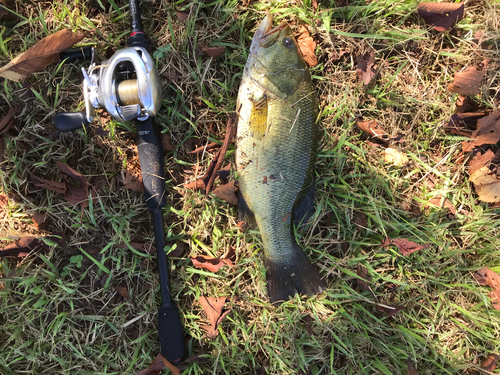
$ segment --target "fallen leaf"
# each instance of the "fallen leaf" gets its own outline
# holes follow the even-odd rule
[[[365,121],[359,118],[357,119],[356,120],[356,125],[363,131],[369,134],[370,135],[382,140],[386,140],[388,139],[388,135],[385,131],[378,123],[375,119]]]
[[[9,202],[8,197],[5,193],[1,193],[3,194],[0,194],[0,212],[6,210],[9,205]]]
[[[472,151],[475,147],[480,146],[486,144],[496,144],[500,139],[500,109],[492,111],[489,115],[479,119],[477,122],[477,128],[475,132],[471,135],[472,141],[465,141],[462,143],[463,151],[466,152]]]
[[[429,203],[436,206],[440,208],[447,208],[449,212],[453,215],[456,215],[456,210],[452,203],[447,199],[449,198],[444,198],[443,204],[442,201],[442,196],[438,196],[429,200]]]
[[[144,189],[142,181],[142,177],[139,175],[135,175],[131,173],[131,172],[127,170],[125,174],[125,179],[124,184],[125,188],[136,191],[140,192],[144,192]]]
[[[372,293],[371,289],[368,284],[369,283],[366,282],[371,280],[371,276],[368,276],[368,272],[366,268],[362,265],[358,265],[357,271],[357,275],[361,277],[356,279],[357,285],[360,289]]]
[[[406,154],[407,153],[403,153],[401,147],[397,146],[393,146],[386,149],[385,150],[384,160],[388,163],[391,163],[396,166],[403,166],[409,163],[409,160]]]
[[[481,94],[480,85],[482,80],[485,73],[485,70],[478,71],[475,67],[471,67],[461,72],[455,73],[454,79],[452,83],[447,87],[450,92],[461,94],[459,95],[472,95]]]
[[[400,311],[404,309],[404,306],[400,305],[377,305],[377,311],[383,312],[389,316],[393,316],[397,314]]]
[[[225,50],[225,46],[209,47],[205,46],[201,46],[201,49],[211,57],[214,58],[216,58],[224,54]]]
[[[34,224],[35,229],[39,231],[40,230],[50,221],[50,217],[46,214],[42,213],[37,213],[32,216],[33,226]]]
[[[457,113],[466,113],[475,112],[479,110],[479,106],[477,102],[470,97],[468,96],[459,96],[457,99],[456,103]]]
[[[500,357],[499,356],[499,355],[494,354],[490,354],[483,363],[482,362],[481,368],[487,371],[492,372],[496,369],[496,365]]]
[[[199,301],[208,318],[210,322],[210,326],[202,326],[206,333],[208,338],[214,339],[218,336],[218,332],[217,328],[223,319],[229,314],[231,310],[222,310],[226,300],[226,297],[201,297]]]
[[[189,19],[190,13],[190,12],[177,11],[176,9],[176,14],[179,21],[184,23],[185,22]]]
[[[233,205],[237,206],[238,204],[238,197],[236,193],[237,189],[235,185],[235,180],[232,181],[215,189],[213,192],[216,196],[220,198]]]
[[[477,127],[477,120],[482,117],[486,116],[489,113],[485,112],[466,112],[464,113],[456,113],[451,117],[449,122],[445,125],[445,129],[449,130],[453,133],[468,137],[472,137],[472,131],[467,128],[472,128]]]
[[[311,3],[313,9],[315,12],[318,8],[318,5],[317,0],[312,0]]]
[[[297,38],[296,37],[298,48],[305,61],[309,67],[315,67],[318,63],[315,53],[316,43],[310,35],[310,34],[306,26],[301,26],[298,31]]]
[[[43,247],[43,243],[38,239],[34,237],[28,236],[27,237],[23,237],[14,243],[8,245],[1,249],[0,250],[0,257],[25,257],[31,252]]]
[[[309,315],[308,315],[302,320],[305,324],[305,329],[309,336],[313,336],[314,334],[314,332],[312,326],[313,318]]]
[[[218,150],[208,168],[203,178],[203,182],[205,183],[205,193],[208,194],[211,190],[216,177],[217,177],[217,173],[221,168],[225,158],[225,155],[229,146],[230,141],[232,140],[235,134],[235,120],[233,116],[227,122],[225,138],[223,143],[220,149]]]
[[[208,360],[204,357],[200,357],[205,354],[207,353],[203,352],[203,351],[199,353],[188,358],[177,365],[177,369],[178,367],[179,371],[183,371],[187,368],[189,364],[194,363],[200,363]]]
[[[203,179],[199,179],[188,183],[183,185],[183,186],[185,189],[196,190],[204,190],[206,186],[205,187],[205,183]]]
[[[408,368],[408,372],[407,375],[419,375],[414,368],[411,362],[410,356],[407,361]]]
[[[128,300],[130,300],[130,295],[128,289],[126,287],[114,286],[114,289],[123,297]]]
[[[161,142],[163,147],[163,151],[165,152],[174,151],[175,149],[176,148],[172,146],[170,142],[170,137],[168,134],[164,133],[162,133],[161,136]]]
[[[417,10],[420,17],[424,19],[427,24],[433,26],[435,30],[441,32],[451,28],[464,17],[464,3],[455,3],[441,2],[439,3],[419,3]]]
[[[208,151],[221,146],[220,145],[220,144],[216,142],[212,142],[204,146],[201,146],[192,151],[189,152],[191,153],[198,153]]]
[[[354,222],[358,229],[359,231],[368,227],[368,222],[367,217],[364,213],[360,212],[356,215]]]
[[[487,166],[485,166],[474,172],[469,178],[469,181],[473,183],[480,200],[489,203],[500,202],[500,181],[495,173],[494,175]]]
[[[0,76],[17,82],[21,81],[31,74],[42,70],[49,65],[59,61],[59,53],[63,50],[69,48],[80,41],[84,38],[84,34],[76,34],[67,29],[63,29],[49,36],[44,38],[26,51],[15,58],[9,63],[0,69]]]
[[[495,155],[492,150],[489,150],[483,154],[479,151],[469,162],[469,175],[472,175],[477,171],[483,167],[489,167]]]
[[[227,180],[230,174],[231,168],[231,163],[232,165],[231,161],[229,164],[222,168],[217,172],[217,174],[220,180],[225,184],[229,183],[228,182]]]
[[[29,171],[31,181],[33,182],[34,186],[42,188],[59,193],[65,193],[66,187],[65,183],[48,180],[41,178],[37,177],[37,176],[30,172]]]
[[[20,112],[21,108],[19,107],[10,107],[6,114],[5,115],[0,122],[0,135],[3,134],[7,133],[14,123],[14,116],[18,113]]]
[[[368,85],[375,76],[377,67],[375,63],[375,54],[373,50],[371,52],[361,55],[356,58],[357,63],[357,67],[356,72],[358,77],[358,81],[363,83],[364,85]]]
[[[225,262],[220,258],[215,258],[210,256],[202,255],[199,255],[195,256],[190,256],[191,259],[194,266],[198,268],[203,268],[208,270],[212,272],[217,272],[220,268],[224,266]]]
[[[421,245],[407,239],[401,238],[391,239],[387,237],[380,246],[385,247],[392,245],[396,245],[403,256],[407,256],[417,251],[429,248],[430,244]]]
[[[180,370],[164,358],[163,358],[161,354],[158,354],[154,361],[149,368],[143,370],[136,374],[137,375],[159,375],[162,371],[162,369],[166,367],[170,369],[172,373],[172,375],[180,375]]]
[[[62,171],[70,177],[80,182],[81,186],[76,186],[65,182],[65,190],[64,194],[67,201],[74,205],[81,204],[82,208],[88,206],[89,186],[88,179],[77,171],[70,167],[66,164],[58,161],[57,165]]]
[[[240,231],[242,232],[246,232],[249,228],[249,224],[245,221],[239,221],[237,225]]]
[[[500,276],[489,268],[485,267],[475,272],[474,275],[475,279],[477,280],[479,284],[484,286],[489,285],[493,290],[488,294],[492,300],[492,305],[495,310],[500,310]]]

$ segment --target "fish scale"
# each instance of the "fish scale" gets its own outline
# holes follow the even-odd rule
[[[292,234],[292,226],[295,211],[313,182],[313,174],[316,146],[316,121],[317,110],[315,93],[310,76],[300,56],[294,64],[274,72],[273,81],[268,81],[272,71],[266,68],[266,61],[271,61],[271,65],[275,66],[279,56],[261,56],[253,58],[251,53],[244,70],[238,96],[238,115],[236,161],[240,192],[248,209],[247,215],[253,216],[258,227],[263,241],[264,257],[267,269],[268,290],[271,302],[283,300],[296,293],[311,295],[317,293],[326,288],[317,270],[313,267],[296,242]],[[279,43],[286,38],[293,38],[289,27],[282,27],[281,34],[277,39]],[[281,91],[280,78],[276,74],[290,74],[292,78]],[[292,91],[293,79],[300,77],[296,88]],[[263,24],[267,27],[270,19],[264,19]],[[261,52],[255,49],[253,41],[251,51]],[[257,31],[254,40],[259,36]]]

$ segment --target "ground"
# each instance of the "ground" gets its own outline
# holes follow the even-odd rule
[[[207,1],[177,2],[141,1],[143,21],[163,81],[164,103],[157,120],[162,132],[169,136],[174,149],[165,154],[169,205],[165,212],[165,230],[171,258],[172,293],[182,315],[187,356],[203,353],[203,361],[188,364],[185,374],[407,374],[409,357],[418,374],[475,374],[486,356],[500,353],[500,316],[492,306],[488,287],[479,286],[472,274],[484,266],[500,272],[499,209],[480,201],[468,179],[467,160],[460,157],[462,137],[443,129],[457,109],[458,95],[447,90],[456,72],[471,65],[482,69],[484,59],[491,59],[474,102],[482,109],[495,109],[499,106],[500,12],[497,2],[465,1],[465,18],[449,31],[437,32],[417,16],[417,1],[321,1],[316,11],[310,1]],[[0,191],[9,198],[1,208],[0,237],[4,246],[26,235],[44,239],[45,245],[21,258],[0,259],[0,374],[134,374],[149,366],[159,351],[155,319],[160,298],[155,254],[147,244],[154,241],[153,225],[140,193],[124,187],[126,171],[135,169],[134,130],[129,124],[110,121],[102,114],[99,125],[67,134],[58,133],[51,121],[55,113],[83,109],[80,67],[89,63],[54,64],[18,83],[2,79],[0,114],[19,106],[15,129],[6,134]],[[183,185],[203,175],[215,151],[192,154],[193,149],[213,141],[222,143],[227,121],[235,113],[237,92],[253,31],[267,10],[296,29],[305,24],[316,42],[317,65],[311,69],[319,100],[321,137],[316,172],[316,211],[310,224],[296,235],[329,287],[321,296],[296,298],[275,308],[268,303],[259,232],[240,232],[235,207],[211,194],[186,189]],[[129,26],[127,0],[47,2],[13,0],[7,5],[19,15],[18,23],[0,25],[0,57],[2,66],[44,37],[64,28],[87,33],[80,45],[94,45],[101,59],[125,45]],[[29,173],[52,181],[75,183],[56,166],[62,161],[89,179],[94,197],[88,208],[68,203],[63,194],[36,187]],[[377,120],[391,138],[400,136],[399,145],[410,161],[400,168],[384,161],[384,144],[363,133],[355,124],[358,117]],[[230,313],[220,325],[218,338],[209,341],[200,327],[208,321],[198,301],[201,296],[227,296]],[[235,265],[212,272],[194,267],[189,255],[223,256],[232,245],[236,251]],[[358,81],[356,57],[374,50],[376,76],[367,86]],[[405,238],[428,247],[404,257],[395,246],[380,247],[384,238]],[[455,211],[423,207],[435,197],[447,198]],[[202,46],[226,46],[225,53],[215,59],[203,52]],[[38,231],[32,224],[32,216],[44,212],[51,220]],[[377,303],[405,306],[391,317],[377,308]],[[355,280],[365,267],[371,293]],[[235,147],[231,144],[225,160],[233,161]],[[124,297],[116,287],[126,287],[130,298]],[[477,41],[477,31],[482,30],[484,45]]]

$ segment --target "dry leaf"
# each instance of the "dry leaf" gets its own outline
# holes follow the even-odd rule
[[[395,147],[390,147],[385,150],[384,160],[388,163],[392,163],[396,166],[403,166],[409,163],[409,160],[406,154],[402,152],[401,148],[398,146],[393,146]]]
[[[3,134],[7,133],[14,123],[14,117],[21,109],[21,107],[10,107],[8,111],[5,115],[0,122],[0,135]]]
[[[408,367],[408,371],[407,375],[419,375],[414,368],[411,362],[411,360],[412,359],[408,358],[407,363]]]
[[[210,322],[210,326],[201,326],[206,331],[207,335],[210,339],[214,339],[218,336],[218,332],[217,327],[225,317],[229,314],[231,310],[222,310],[226,300],[226,297],[220,297],[216,298],[210,297],[201,297],[199,301],[208,318]]]
[[[369,283],[366,282],[371,280],[371,276],[368,276],[368,272],[366,268],[362,265],[358,265],[357,272],[358,276],[362,277],[356,279],[357,285],[360,289],[372,293],[371,289],[368,284]]]
[[[67,201],[74,205],[81,203],[83,208],[88,206],[89,186],[88,179],[77,171],[70,167],[64,163],[58,161],[57,165],[62,171],[70,177],[80,182],[81,186],[76,186],[65,182],[65,189],[64,194]]]
[[[476,192],[478,195],[480,200],[489,203],[500,202],[500,181],[496,174],[491,173],[490,168],[485,166],[474,172],[474,174],[469,177],[469,181],[470,181],[474,184]]]
[[[201,49],[211,57],[214,58],[216,58],[224,54],[225,50],[226,47],[224,46],[209,47],[205,46],[201,46]]]
[[[500,139],[500,109],[492,111],[489,115],[479,119],[477,122],[477,127],[476,131],[472,135],[472,141],[465,141],[462,143],[463,151],[466,152],[472,151],[475,147],[480,146],[486,144],[493,144],[497,143]]]
[[[375,63],[375,55],[374,51],[369,52],[371,53],[366,53],[356,58],[357,63],[357,67],[356,72],[358,77],[358,81],[363,83],[364,85],[368,85],[375,76],[377,67]]]
[[[238,197],[236,193],[237,189],[235,185],[235,181],[234,180],[230,182],[215,189],[213,192],[216,196],[220,198],[233,205],[237,206],[238,204]]]
[[[189,19],[190,13],[190,12],[177,11],[176,9],[176,14],[179,21],[184,23],[185,22]]]
[[[359,231],[368,227],[368,222],[367,217],[364,213],[360,212],[356,215],[354,222],[358,229]]]
[[[488,294],[492,300],[492,305],[495,310],[500,310],[500,276],[489,268],[485,267],[475,272],[474,275],[475,279],[477,280],[479,284],[484,286],[489,285],[493,290]]]
[[[127,169],[125,176],[125,180],[124,182],[125,188],[140,192],[144,192],[144,189],[142,181],[142,176],[133,174],[128,170]]]
[[[461,95],[472,95],[481,94],[480,85],[486,70],[478,71],[475,67],[471,67],[463,71],[455,73],[454,79],[452,83],[448,86],[448,90],[451,92],[457,93]]]
[[[240,231],[242,232],[246,232],[249,228],[249,224],[245,221],[239,221],[237,225]]]
[[[175,151],[175,147],[172,146],[170,142],[170,138],[168,134],[164,133],[162,133],[161,136],[161,141],[163,148],[163,152]]]
[[[315,67],[318,63],[315,53],[316,43],[310,35],[310,34],[306,26],[301,26],[296,37],[298,48],[305,61],[309,67]]]
[[[215,148],[220,147],[220,144],[216,142],[212,142],[204,146],[201,146],[190,152],[191,153],[198,153],[208,151]]]
[[[29,75],[38,71],[42,70],[49,65],[59,61],[59,53],[63,50],[69,48],[83,39],[84,34],[76,34],[67,29],[63,29],[43,39],[23,53],[12,60],[11,62],[0,69],[0,76],[18,82],[24,79]]]
[[[66,187],[65,183],[48,180],[41,178],[38,177],[30,172],[29,172],[32,183],[33,182],[34,186],[42,188],[59,193],[65,193]]]
[[[456,215],[456,209],[448,199],[446,197],[441,205],[442,199],[441,195],[436,197],[429,200],[429,203],[436,206],[440,208],[447,208],[450,214],[451,213],[452,215]]]
[[[312,0],[311,3],[313,9],[315,12],[318,8],[318,5],[317,0]]]
[[[357,119],[356,120],[356,125],[363,131],[367,133],[371,136],[373,136],[382,140],[386,140],[388,139],[388,135],[385,131],[378,123],[375,119],[365,121],[359,118]]]
[[[217,172],[217,174],[220,180],[225,184],[229,183],[228,182],[227,180],[230,174],[231,168],[232,163],[230,162],[229,164],[222,168]]]
[[[204,190],[206,186],[205,187],[205,183],[203,179],[199,179],[183,185],[183,186],[185,189],[198,190]]]
[[[154,361],[149,368],[143,370],[136,374],[137,375],[160,375],[162,369],[166,367],[170,369],[172,373],[172,375],[180,375],[180,373],[179,369],[172,364],[164,358],[163,358],[161,354],[158,354]]]
[[[130,300],[130,295],[128,289],[125,287],[114,286],[114,289],[123,297],[128,300]]]
[[[480,153],[482,152],[477,153],[469,162],[469,175],[472,175],[477,171],[483,167],[489,167],[495,155],[490,149],[486,153],[482,154]]]
[[[451,28],[464,17],[464,3],[455,3],[441,2],[439,3],[419,3],[418,8],[418,15],[424,19],[427,24],[433,26],[435,30],[441,32]]]
[[[403,256],[407,256],[415,252],[420,250],[429,248],[430,246],[429,244],[421,245],[407,239],[403,238],[390,239],[387,237],[381,244],[382,247],[386,247],[392,245],[396,245]]]
[[[46,214],[42,213],[37,213],[32,216],[33,226],[34,224],[35,229],[39,231],[40,230],[50,221],[50,217]]]
[[[481,369],[483,369],[487,371],[492,372],[496,369],[496,365],[500,357],[499,356],[499,355],[494,354],[490,354],[482,364],[481,367]]]
[[[400,311],[404,309],[404,306],[400,305],[377,305],[377,311],[383,312],[389,316],[393,316],[397,314]]]
[[[29,237],[24,237],[14,243],[8,245],[1,249],[0,250],[0,257],[25,257],[31,252],[43,247],[43,243],[38,239],[34,237],[28,236]]]
[[[190,256],[191,259],[194,266],[198,268],[203,268],[208,270],[212,272],[217,272],[220,268],[224,266],[225,262],[220,258],[215,258],[210,256],[202,255],[199,255],[195,256]]]
[[[452,116],[449,122],[445,125],[445,129],[449,130],[453,133],[468,137],[472,137],[472,131],[467,128],[477,127],[477,120],[482,117],[486,116],[489,113],[485,112],[466,112],[464,113],[457,113]]]

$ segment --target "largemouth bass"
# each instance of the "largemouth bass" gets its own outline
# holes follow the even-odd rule
[[[316,127],[317,108],[315,91],[308,71],[289,26],[283,23],[272,29],[272,17],[268,14],[255,32],[239,90],[237,105],[238,114],[236,160],[240,193],[240,215],[244,212],[247,222],[255,222],[260,231],[263,243],[269,297],[271,302],[282,301],[297,293],[311,295],[321,292],[326,286],[319,273],[311,264],[295,240],[292,225],[302,220],[306,213],[314,208],[314,185],[313,172],[315,160],[317,132]]]

